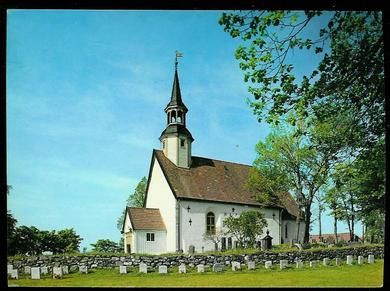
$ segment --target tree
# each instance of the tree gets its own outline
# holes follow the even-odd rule
[[[119,245],[115,242],[108,239],[99,239],[95,244],[91,244],[91,245],[93,248],[92,252],[93,251],[97,252],[110,253],[120,252],[121,250]]]
[[[79,250],[80,244],[83,239],[78,235],[76,233],[73,228],[69,228],[71,229],[66,229],[58,231],[57,235],[59,240],[58,247],[62,252],[67,253],[78,252]]]
[[[137,185],[133,193],[129,195],[126,205],[128,207],[143,207],[146,193],[147,178],[144,176]],[[117,226],[118,230],[122,231],[123,222],[125,215],[125,210],[123,210],[121,215],[117,220]]]
[[[203,240],[205,241],[209,241],[213,242],[215,246],[215,250],[219,249],[218,248],[218,244],[221,242],[223,235],[224,237],[226,233],[223,229],[219,228],[217,228],[216,227],[215,232],[208,232],[206,231],[203,235]]]
[[[226,229],[226,233],[232,235],[237,240],[238,244],[242,247],[254,247],[256,243],[256,239],[263,233],[263,229],[268,225],[262,213],[258,211],[244,211],[240,213],[239,217],[228,216],[228,217],[224,219],[224,224]]]

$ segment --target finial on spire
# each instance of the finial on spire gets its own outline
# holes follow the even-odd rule
[[[176,53],[175,62],[175,70],[177,70],[178,61],[178,57],[183,57],[183,54],[177,51],[174,53]]]

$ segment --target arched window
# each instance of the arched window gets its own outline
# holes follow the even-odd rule
[[[178,111],[177,120],[178,123],[182,123],[182,111]]]
[[[172,111],[171,114],[171,121],[172,123],[176,122],[176,111]]]
[[[208,212],[206,218],[206,230],[207,234],[215,234],[215,217],[214,213],[210,212]]]
[[[288,224],[286,224],[285,227],[285,238],[288,238]]]

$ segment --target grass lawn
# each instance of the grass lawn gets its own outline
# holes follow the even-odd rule
[[[119,286],[123,287],[134,286],[222,286],[245,286],[276,287],[291,286],[296,287],[317,286],[338,287],[336,286],[349,287],[381,287],[383,283],[383,260],[377,260],[374,264],[330,266],[325,267],[321,265],[310,268],[306,262],[304,268],[296,270],[295,266],[280,271],[279,266],[275,265],[270,269],[265,269],[264,266],[259,266],[254,270],[243,270],[234,272],[226,267],[224,273],[214,273],[207,269],[205,273],[197,273],[193,270],[185,274],[178,274],[177,269],[167,274],[161,274],[154,272],[146,274],[138,273],[136,269],[130,269],[129,274],[119,274],[119,267],[115,269],[92,269],[89,274],[72,273],[63,277],[65,278],[55,280],[46,275],[40,280],[31,280],[28,275],[21,275],[18,280],[8,280],[8,286]]]

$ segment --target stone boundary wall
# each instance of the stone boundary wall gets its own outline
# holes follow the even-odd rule
[[[244,263],[248,261],[253,261],[257,264],[263,264],[267,261],[271,261],[275,264],[282,260],[288,260],[289,264],[294,263],[296,258],[305,261],[321,260],[325,258],[333,259],[338,258],[345,260],[348,255],[352,255],[356,261],[358,256],[364,256],[366,259],[370,254],[374,255],[375,259],[384,259],[384,247],[377,246],[375,247],[364,247],[344,249],[327,249],[312,251],[305,250],[303,251],[293,251],[284,253],[268,252],[260,252],[256,254],[242,255],[188,255],[166,256],[138,256],[134,255],[124,256],[88,255],[78,255],[76,256],[66,255],[62,257],[56,256],[46,256],[26,257],[22,259],[16,259],[8,258],[8,264],[12,264],[14,268],[22,270],[25,266],[36,267],[42,267],[46,266],[50,268],[62,266],[68,266],[71,272],[78,271],[80,266],[88,266],[88,268],[115,268],[119,266],[130,266],[137,267],[142,262],[153,268],[161,265],[176,266],[183,264],[193,267],[199,264],[207,265],[211,267],[214,263],[224,263],[228,265],[233,261]]]

